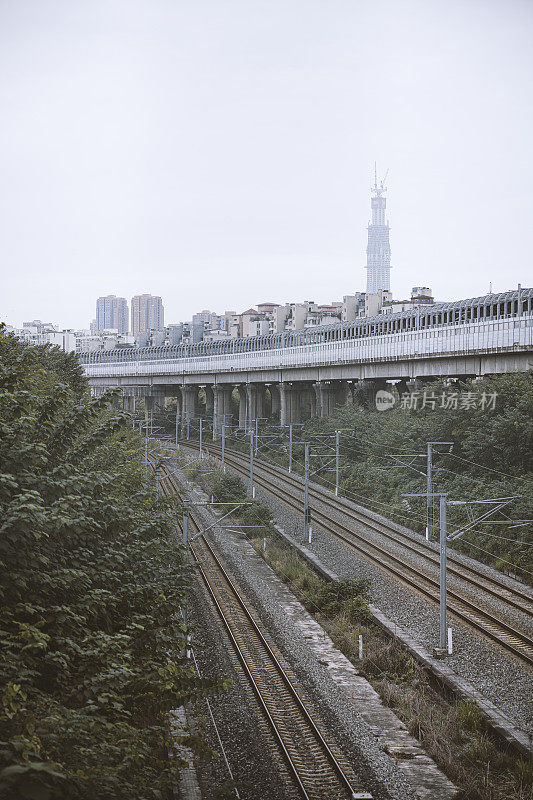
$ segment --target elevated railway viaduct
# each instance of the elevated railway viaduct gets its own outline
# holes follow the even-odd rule
[[[126,348],[79,354],[94,395],[112,387],[122,388],[126,408],[133,408],[136,397],[145,397],[148,407],[168,396],[176,398],[182,419],[197,417],[199,389],[205,390],[207,415],[212,415],[215,431],[219,431],[223,420],[233,414],[233,392],[237,388],[239,400],[239,427],[246,427],[253,419],[279,415],[281,425],[299,421],[303,416],[326,416],[337,405],[352,401],[362,387],[368,395],[387,387],[387,381],[396,381],[399,392],[416,391],[424,382],[438,378],[480,378],[489,375],[530,370],[533,365],[533,289],[520,289],[452,303],[436,304],[397,314],[382,315],[354,322],[268,336],[226,340],[222,342],[143,348]]]

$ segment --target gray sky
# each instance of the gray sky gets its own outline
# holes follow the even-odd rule
[[[370,190],[374,159],[380,172],[389,167],[388,215],[391,223],[392,291],[400,299],[415,285],[430,285],[438,299],[462,298],[511,287],[532,284],[533,219],[532,2],[514,0],[182,0],[0,0],[0,317],[14,324],[36,317],[68,327],[89,326],[97,295],[151,293],[163,296],[167,323],[189,318],[198,309],[241,311],[262,301],[333,300],[365,288],[366,228],[370,214]]]

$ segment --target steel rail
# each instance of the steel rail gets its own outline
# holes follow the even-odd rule
[[[427,575],[396,556],[387,552],[378,545],[370,542],[342,523],[331,519],[315,507],[313,512],[316,519],[320,519],[321,528],[325,530],[399,580],[409,587],[414,589],[434,602],[438,602],[438,581]],[[449,587],[447,594],[449,598],[448,608],[457,617],[502,646],[527,663],[533,664],[533,639],[469,600]],[[303,501],[293,492],[286,488],[282,489],[269,479],[270,475],[261,464],[256,462],[255,482],[300,513],[303,507]],[[225,461],[242,474],[246,474],[242,462],[246,460],[245,456],[237,451],[226,450]],[[279,473],[275,476],[283,482],[291,484],[285,475]],[[350,517],[350,509],[337,509],[338,512]],[[271,464],[265,468],[271,473]],[[301,492],[301,485],[296,484]],[[500,600],[506,599],[499,595]]]
[[[189,546],[203,579],[255,694],[293,775],[297,786],[304,800],[322,800],[324,789],[332,796],[331,792],[341,790],[349,798],[356,797],[355,790],[331,749],[320,732],[283,667],[256,622],[251,612],[208,541],[204,537]],[[308,733],[306,744],[311,748],[311,767],[298,750],[297,743],[282,731],[293,712],[287,704],[292,701],[300,720],[291,720],[292,727],[297,729],[297,738],[301,740],[306,726]],[[237,605],[240,616],[235,616],[235,607],[230,614],[216,586],[213,570],[223,582],[223,587]],[[162,466],[162,472],[167,473],[161,478],[160,485],[165,494],[179,493],[176,481],[166,468]],[[276,683],[275,687],[282,697],[268,698],[268,687],[261,686],[261,670],[266,670]],[[254,659],[242,638],[253,636],[252,646],[258,651]],[[211,566],[208,570],[200,552],[201,547],[208,555]],[[201,529],[191,512],[191,524],[197,532]],[[244,629],[239,633],[237,629],[239,621],[244,623]],[[329,766],[330,774],[324,774]],[[309,733],[313,739],[309,743]]]
[[[439,557],[435,552],[413,539],[412,535],[403,532],[385,521],[376,520],[362,508],[353,509],[348,498],[331,496],[327,489],[315,483],[310,483],[310,497],[319,501],[338,513],[345,514],[351,518],[409,550],[437,566],[439,565]],[[508,586],[496,578],[486,576],[480,577],[473,568],[460,562],[452,552],[448,551],[448,572],[505,602],[525,614],[533,615],[533,596],[517,588]],[[267,467],[286,483],[301,488],[302,482],[275,463],[266,464],[263,460],[255,458],[256,465]],[[246,461],[247,455],[226,447],[226,451],[229,455]],[[209,449],[221,449],[216,445],[210,445]],[[187,445],[195,447],[195,442],[188,441]]]

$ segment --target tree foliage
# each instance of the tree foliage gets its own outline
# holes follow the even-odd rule
[[[387,411],[378,411],[367,388],[359,389],[354,401],[338,408],[328,417],[309,419],[299,431],[293,450],[293,471],[303,472],[304,450],[302,442],[314,440],[314,434],[320,434],[320,445],[314,444],[311,477],[333,490],[335,486],[334,431],[341,429],[340,492],[358,503],[421,533],[425,530],[425,498],[406,499],[405,494],[426,492],[426,458],[402,458],[403,466],[389,454],[426,454],[428,441],[454,442],[453,451],[440,447],[435,448],[434,491],[447,493],[450,500],[480,500],[505,497],[517,497],[504,511],[512,520],[526,521],[519,525],[479,524],[453,543],[454,548],[533,584],[533,427],[533,375],[532,371],[488,377],[479,383],[426,383],[420,392],[420,402],[412,409],[403,407],[399,401]],[[287,446],[281,447],[277,438],[272,438],[273,444],[268,445],[268,427],[262,431],[261,456],[288,466]],[[468,520],[466,506],[448,506],[448,532],[461,528]],[[475,407],[458,401],[457,408],[442,407],[442,397],[455,394],[460,398],[470,395],[478,396]],[[232,447],[248,452],[248,443],[234,437],[229,441]],[[495,395],[495,403],[479,403],[484,392],[487,398]],[[477,517],[481,507],[471,506]],[[424,391],[429,401],[423,408]],[[434,514],[438,525],[437,507]],[[316,451],[324,453],[321,459]]]
[[[193,696],[212,689],[216,682],[197,679],[183,656],[181,612],[189,577],[167,506],[144,487],[139,442],[119,412],[111,410],[109,398],[91,401],[77,360],[54,348],[28,347],[0,329],[0,595],[1,609],[0,797],[39,800],[51,798],[168,798],[174,772],[168,758],[167,712]]]
[[[356,501],[419,531],[423,531],[425,524],[425,500],[410,499],[406,505],[404,493],[426,492],[425,458],[402,460],[412,466],[400,466],[388,454],[425,453],[427,441],[449,441],[455,443],[451,454],[447,448],[436,447],[434,485],[436,491],[447,492],[450,500],[472,500],[514,496],[518,497],[505,512],[514,519],[533,520],[533,372],[490,377],[478,385],[456,383],[451,387],[439,382],[424,386],[428,396],[441,398],[443,394],[476,392],[497,395],[494,408],[443,408],[439,404],[410,410],[401,408],[399,403],[391,410],[379,412],[369,404],[367,409],[352,404],[339,408],[333,416],[309,421],[301,437],[317,432],[333,434],[336,428],[352,429],[353,439],[346,432],[341,438],[341,490]],[[533,580],[533,528],[531,524],[514,527],[487,524],[477,526],[470,532],[454,542],[454,546],[475,558],[496,564],[500,569],[517,572],[529,581]],[[451,506],[449,510],[449,531],[461,527],[467,520],[465,506]],[[296,448],[295,459],[302,459],[302,453]],[[332,473],[325,477],[332,484]]]

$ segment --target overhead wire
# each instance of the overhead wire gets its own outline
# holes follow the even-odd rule
[[[481,465],[468,459],[466,459],[453,453],[449,453],[445,454],[452,457],[463,462],[471,464],[485,470],[499,474],[512,479],[520,480],[532,483],[532,478],[528,477],[523,477],[509,474],[502,471],[491,468],[485,465]]]
[[[501,557],[497,554],[491,552],[465,539],[460,540],[468,546],[476,549],[489,555],[494,559],[496,559],[510,565],[511,566],[520,571],[533,576],[533,572],[532,572]]]
[[[381,513],[381,509],[386,509],[388,514],[398,519],[411,523],[416,520],[421,524],[425,524],[426,518],[410,510],[400,511],[390,504],[385,502],[376,500],[349,490],[344,487],[343,494],[349,500],[362,501],[375,513]],[[481,468],[486,469],[509,478],[518,477],[510,475],[501,471],[492,469],[460,457],[452,453],[441,453],[440,455],[453,457],[466,463],[470,463]],[[527,546],[528,542],[518,542],[511,538],[503,537],[487,532],[476,531],[477,535],[488,536],[504,541],[508,541]],[[304,469],[304,462],[297,458],[293,451],[293,465]],[[320,479],[321,483],[331,486],[336,486],[336,484],[322,475]],[[350,445],[345,441],[339,444],[345,450],[353,450],[356,444]],[[391,449],[390,445],[382,445],[378,443],[370,442],[371,446],[375,445],[385,449]],[[445,470],[458,477],[463,477],[462,475],[448,468],[444,467]],[[469,475],[467,479],[482,483],[482,479]],[[475,547],[477,546],[465,539],[464,541],[468,546]],[[499,557],[489,552],[477,547],[481,551],[488,553],[494,557]],[[403,451],[405,455],[412,454],[408,451]],[[519,569],[518,565],[514,565],[510,562],[506,562]],[[294,442],[294,445],[302,444],[304,442]],[[368,445],[368,440],[360,443]],[[398,448],[394,448],[398,453],[402,452]],[[398,465],[398,467],[405,466],[409,465]],[[527,481],[528,479],[522,478],[518,478]],[[330,436],[334,436],[333,432]],[[268,446],[264,449],[268,450]],[[373,509],[373,505],[377,510]]]

